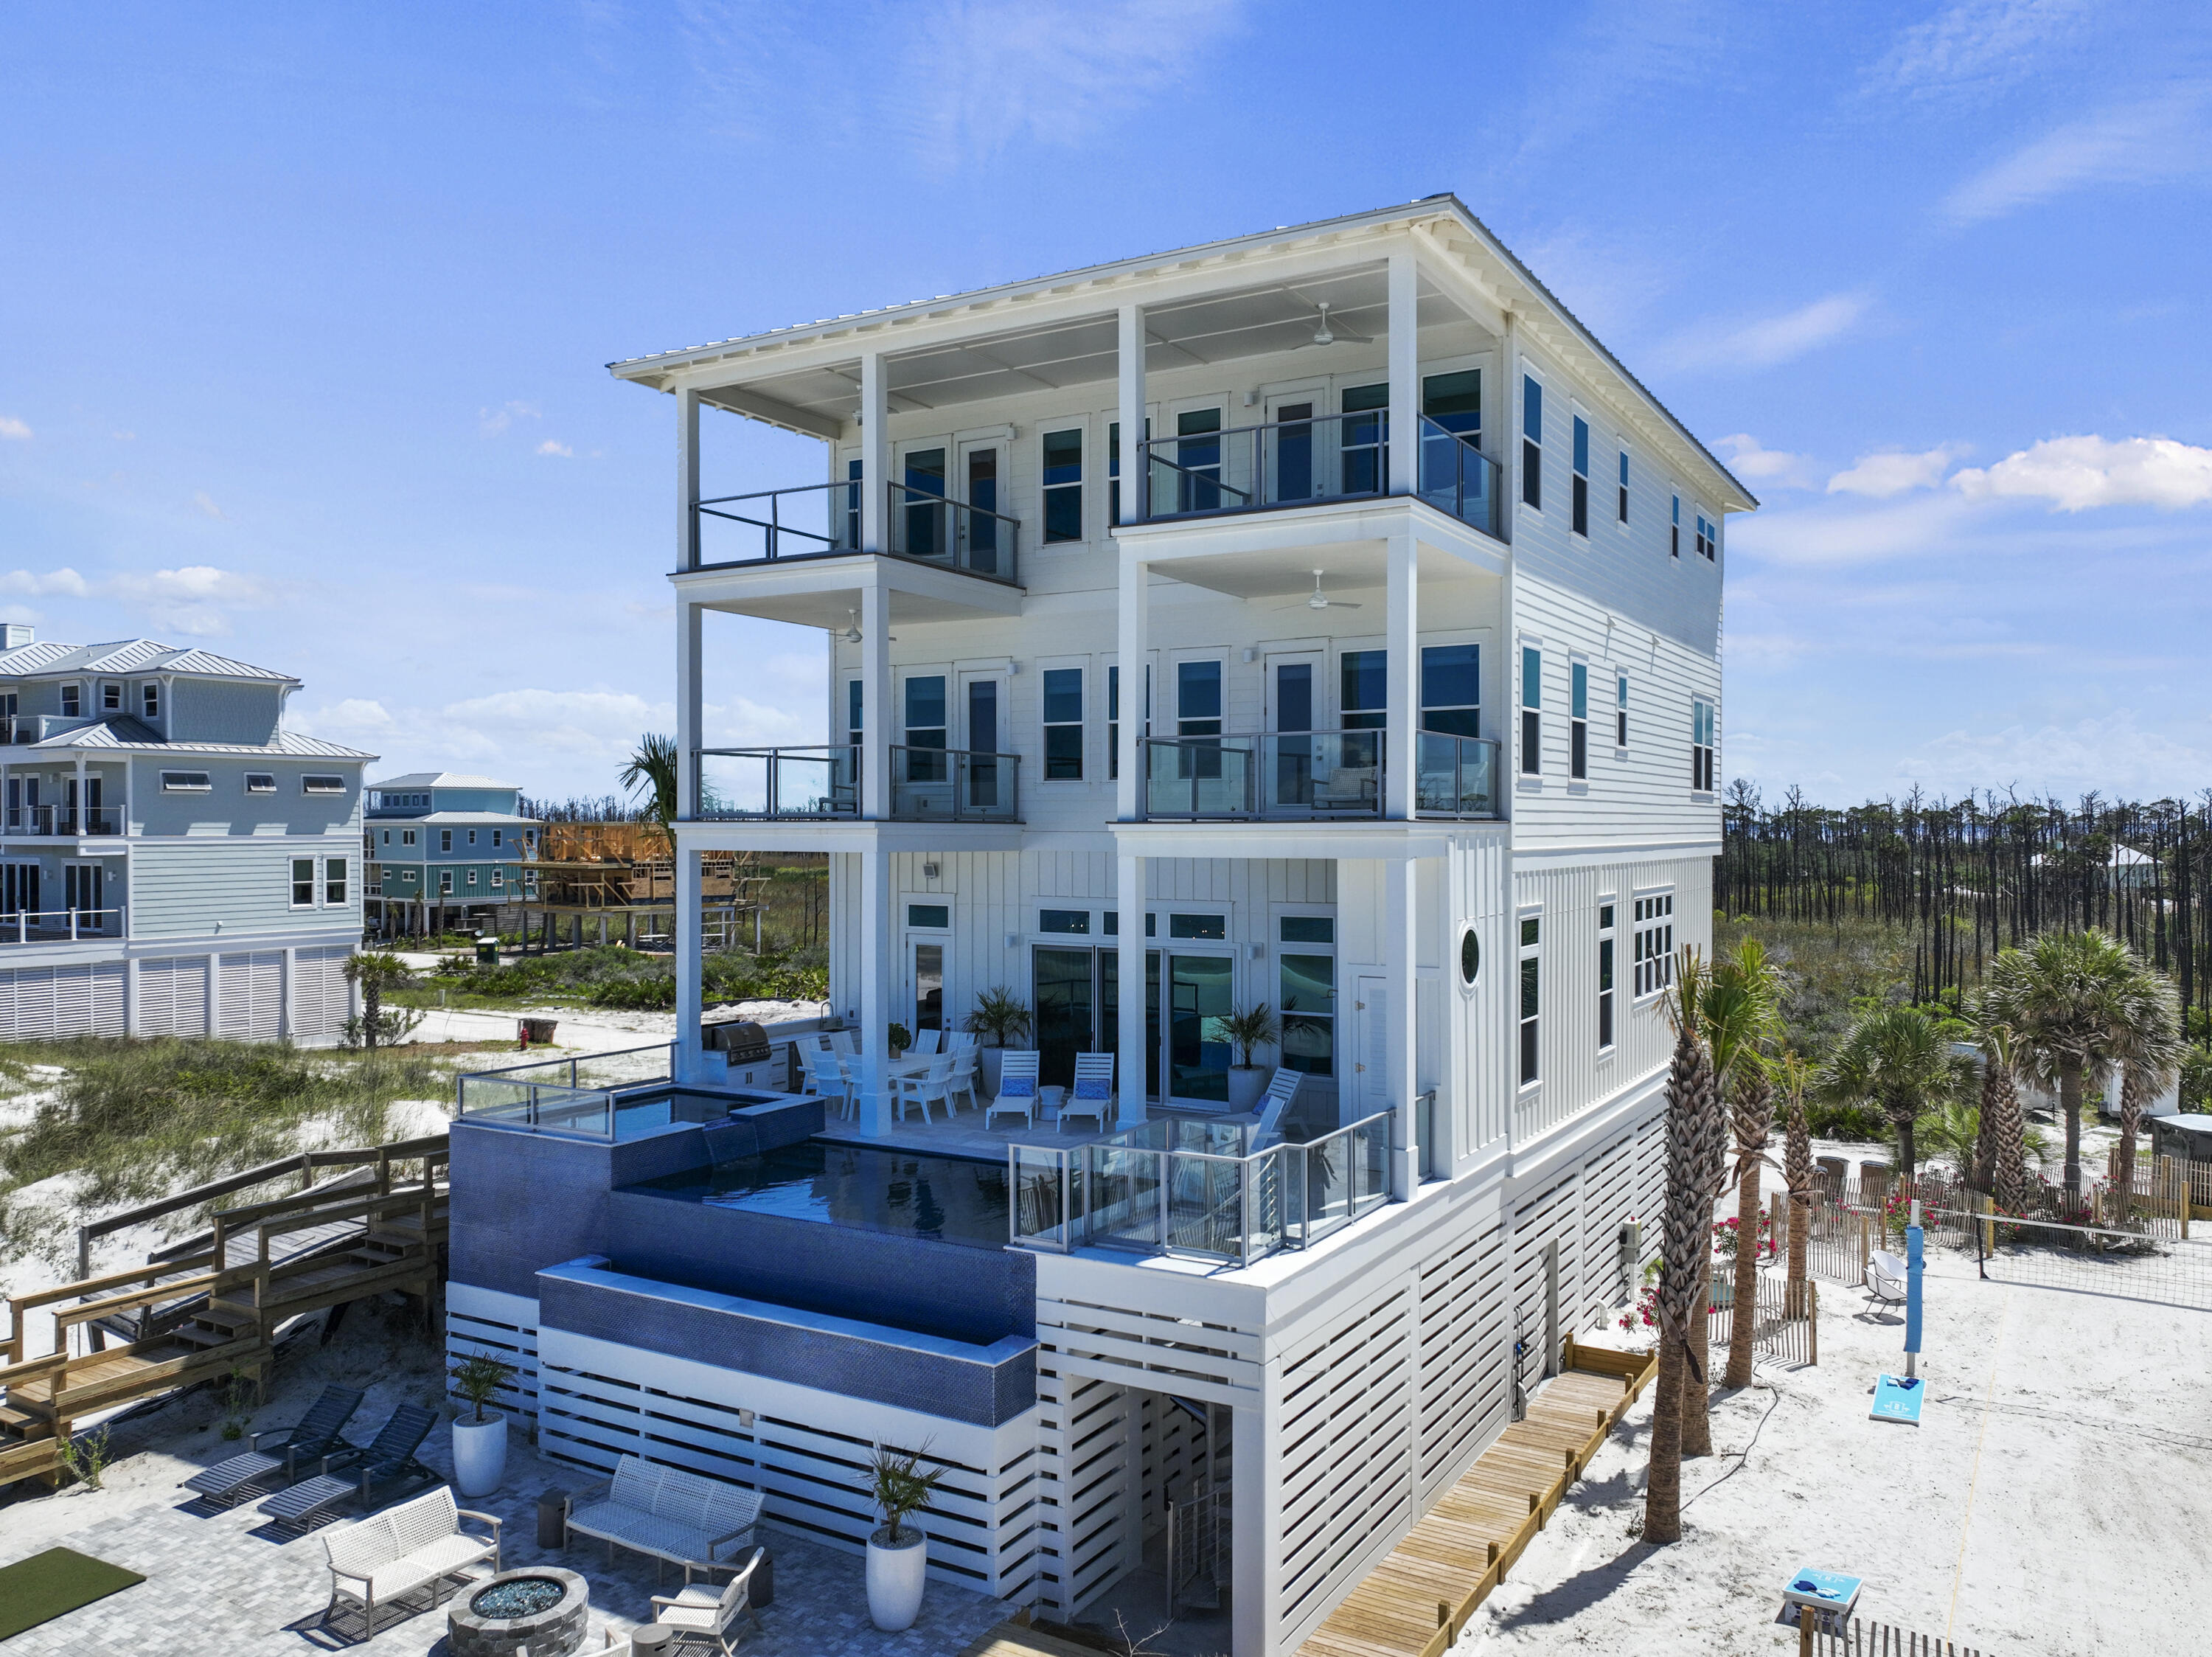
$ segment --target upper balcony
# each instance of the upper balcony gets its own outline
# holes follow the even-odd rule
[[[125,813],[121,807],[91,805],[82,807],[69,804],[12,805],[4,813],[4,833],[9,837],[69,838],[118,836],[125,833]]]
[[[1381,820],[1387,815],[1387,731],[1370,729],[1143,739],[1143,811],[1147,820],[1318,822]],[[1492,819],[1501,817],[1499,744],[1495,740],[1425,730],[1415,733],[1414,813],[1422,818]]]
[[[697,783],[691,820],[788,820],[858,821],[873,814],[902,822],[1008,824],[1019,822],[1019,755],[893,744],[889,752],[889,811],[872,813],[863,795],[864,756],[860,744],[830,746],[696,751],[695,770]]]
[[[701,569],[857,555],[864,550],[864,481],[855,479],[704,499],[696,503]],[[880,550],[902,560],[1017,586],[1022,524],[983,502],[951,498],[939,452],[935,465],[908,466],[907,481],[885,484],[884,543]]]

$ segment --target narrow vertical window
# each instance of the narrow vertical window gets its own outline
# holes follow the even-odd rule
[[[1380,730],[1387,724],[1388,652],[1381,650],[1344,651],[1340,660],[1340,712],[1342,728],[1347,730]]]
[[[1526,505],[1541,511],[1540,476],[1541,472],[1542,388],[1534,377],[1524,375],[1522,499]]]
[[[1623,449],[1618,458],[1617,521],[1625,526],[1629,521],[1629,484],[1630,461],[1628,453]]]
[[[1121,521],[1119,483],[1121,472],[1121,429],[1119,421],[1109,424],[1109,475],[1108,503],[1109,528],[1118,527]]]
[[[1573,662],[1571,668],[1570,751],[1570,777],[1577,780],[1586,779],[1588,765],[1589,670],[1587,663]]]
[[[1574,533],[1587,537],[1589,525],[1589,466],[1590,430],[1587,421],[1578,415],[1572,419],[1572,466],[1571,527]]]
[[[942,674],[911,677],[904,681],[907,782],[943,782],[947,777],[944,752],[948,746],[946,682]]]
[[[1671,517],[1669,539],[1670,556],[1678,559],[1680,555],[1680,537],[1681,514],[1681,504],[1679,494],[1671,496]]]
[[[1692,704],[1692,786],[1694,792],[1713,792],[1716,765],[1715,708],[1713,704],[1702,698],[1694,698]]]
[[[1700,514],[1696,516],[1696,545],[1698,554],[1709,561],[1713,561],[1716,556],[1718,526]]]
[[[1085,539],[1083,521],[1082,454],[1083,434],[1079,428],[1045,433],[1042,439],[1042,469],[1043,503],[1043,541],[1048,544],[1079,541]]]
[[[159,684],[149,681],[142,686],[142,702],[143,716],[149,721],[160,717],[161,704],[161,694]]]
[[[1611,902],[1601,903],[1598,911],[1597,1008],[1598,1045],[1601,1051],[1614,1045],[1615,905]]]
[[[1541,768],[1540,722],[1541,692],[1541,653],[1538,648],[1524,647],[1522,653],[1521,771],[1528,775],[1540,775]]]
[[[1628,745],[1628,706],[1629,682],[1626,674],[1617,674],[1616,679],[1616,701],[1615,714],[1616,733],[1616,747],[1625,751]]]
[[[1044,748],[1044,776],[1047,780],[1081,780],[1083,774],[1084,728],[1083,725],[1084,675],[1081,668],[1060,668],[1043,671],[1042,696]]]
[[[291,873],[291,903],[294,907],[312,907],[315,899],[315,860],[312,857],[290,859]]]
[[[1108,755],[1109,780],[1118,778],[1119,754],[1120,679],[1118,663],[1108,666]]]
[[[855,679],[848,682],[848,691],[847,722],[848,741],[852,747],[858,748],[863,743],[865,724],[864,680]]]
[[[62,716],[68,717],[82,716],[82,687],[75,684],[66,684],[61,686],[60,698]]]
[[[1636,899],[1633,906],[1633,994],[1639,999],[1668,987],[1674,978],[1673,937],[1673,897],[1671,892]]]
[[[1540,918],[1533,916],[1522,917],[1520,923],[1519,989],[1519,1081],[1523,1087],[1539,1081],[1540,988]]]
[[[844,533],[842,545],[844,548],[856,550],[860,548],[862,517],[863,461],[858,458],[848,461],[847,472],[848,483],[844,491]]]
[[[1184,661],[1177,665],[1177,735],[1185,737],[1219,735],[1222,728],[1222,665],[1218,661]]]
[[[324,884],[325,905],[331,906],[343,906],[347,900],[347,884],[348,867],[347,859],[341,857],[325,859]]]
[[[1474,644],[1424,646],[1421,654],[1421,729],[1473,739],[1480,735],[1480,645]]]

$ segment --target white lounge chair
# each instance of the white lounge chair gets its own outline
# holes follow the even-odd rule
[[[1266,1149],[1282,1141],[1281,1124],[1293,1102],[1303,1080],[1303,1073],[1285,1067],[1277,1069],[1261,1101],[1247,1147],[1247,1154]]]
[[[894,1108],[896,1119],[903,1120],[909,1105],[920,1107],[926,1124],[930,1120],[929,1107],[933,1103],[942,1106],[949,1120],[953,1111],[947,1093],[956,1059],[951,1054],[941,1054],[933,1057],[926,1069],[895,1077]]]
[[[729,1630],[740,1616],[750,1616],[757,1629],[760,1620],[750,1604],[750,1581],[767,1550],[758,1546],[726,1586],[718,1590],[709,1585],[695,1585],[688,1581],[691,1567],[686,1566],[687,1584],[676,1596],[652,1596],[657,1625],[674,1630],[677,1647],[696,1642],[718,1645],[726,1657],[735,1657]]]
[[[1060,1126],[1065,1130],[1071,1117],[1088,1117],[1095,1121],[1100,1132],[1103,1132],[1115,1099],[1114,1082],[1116,1056],[1110,1052],[1079,1053],[1075,1056],[1073,1085],[1059,1108]]]
[[[1878,1300],[1891,1303],[1903,1303],[1908,1297],[1909,1270],[1906,1261],[1887,1251],[1875,1251],[1870,1255],[1866,1271],[1867,1287]]]
[[[1002,1058],[1000,1089],[985,1112],[986,1129],[1001,1112],[1022,1115],[1025,1127],[1034,1127],[1039,1100],[1038,1069],[1040,1055],[1034,1051],[1007,1051]]]

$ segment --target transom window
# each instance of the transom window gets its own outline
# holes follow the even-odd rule
[[[907,906],[907,924],[910,929],[949,930],[949,905],[911,904]]]
[[[1633,907],[1633,994],[1639,999],[1670,986],[1674,978],[1673,937],[1674,897],[1670,892],[1635,899]]]
[[[1225,915],[1216,914],[1170,913],[1169,918],[1169,937],[1172,940],[1203,941],[1225,941]]]
[[[1038,929],[1041,933],[1066,935],[1089,935],[1091,917],[1088,910],[1043,909],[1039,911]]]

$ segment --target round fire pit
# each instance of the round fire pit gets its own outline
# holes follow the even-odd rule
[[[586,1579],[573,1571],[552,1567],[531,1567],[501,1573],[463,1588],[448,1605],[448,1648],[453,1657],[514,1657],[519,1648],[526,1648],[532,1657],[567,1657],[583,1645],[588,1613],[588,1592]]]

